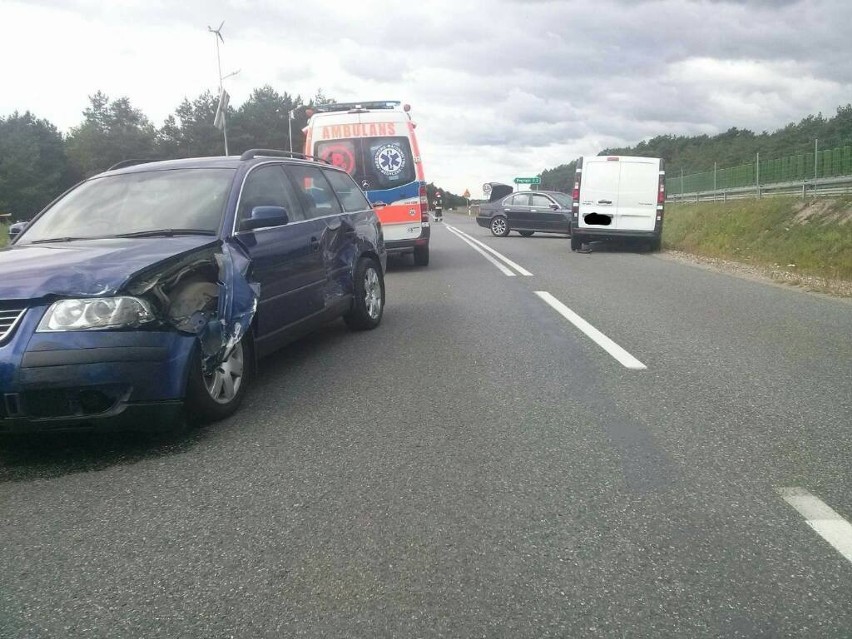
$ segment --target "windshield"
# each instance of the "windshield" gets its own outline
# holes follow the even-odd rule
[[[234,173],[234,169],[179,169],[132,173],[101,177],[85,182],[61,199],[31,225],[20,239],[20,244],[63,238],[81,239],[111,237],[132,233],[142,233],[164,229],[177,229],[213,233],[218,232],[228,194]]]
[[[315,149],[316,155],[347,171],[364,190],[383,190],[410,183],[416,180],[416,175],[409,140],[402,136],[387,137],[351,138],[317,142]]]

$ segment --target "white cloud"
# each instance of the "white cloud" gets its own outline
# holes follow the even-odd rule
[[[216,87],[217,77],[213,40],[206,27],[224,20],[223,72],[242,70],[227,84],[235,105],[246,99],[252,89],[268,83],[280,91],[310,97],[319,88],[338,100],[399,99],[412,103],[429,179],[455,192],[478,190],[483,182],[529,175],[607,146],[628,145],[658,134],[711,134],[734,127],[769,130],[816,112],[830,113],[852,95],[852,44],[845,29],[852,19],[852,4],[841,0],[730,1],[684,0],[568,0],[552,2],[435,0],[428,3],[393,3],[386,0],[287,2],[263,0],[5,0],[0,6],[0,23],[7,27],[0,42],[0,59],[5,60],[0,114],[29,109],[66,130],[79,122],[89,94],[101,90],[113,97],[126,95],[158,125],[184,99]]]

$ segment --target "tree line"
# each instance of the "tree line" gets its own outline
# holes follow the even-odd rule
[[[221,155],[224,149],[222,132],[213,125],[219,98],[208,90],[192,100],[185,98],[159,128],[126,97],[111,99],[100,91],[90,96],[80,124],[63,135],[54,124],[29,112],[15,112],[6,117],[0,117],[0,213],[10,213],[15,220],[29,219],[67,188],[126,159],[167,159]],[[292,149],[301,151],[304,144],[303,130],[307,120],[306,107],[332,102],[321,90],[307,102],[300,97],[278,92],[268,85],[254,90],[239,108],[227,107],[229,153],[239,154],[250,148],[290,148],[289,129],[293,135]],[[290,110],[295,112],[292,127],[287,127]]]
[[[0,213],[10,213],[13,220],[28,220],[60,194],[81,180],[96,174],[123,160],[132,159],[152,160],[222,155],[224,151],[223,133],[213,125],[219,98],[208,90],[192,100],[184,99],[159,128],[125,96],[114,100],[99,91],[89,97],[89,105],[83,112],[82,122],[64,136],[54,124],[27,111],[0,118]],[[267,85],[255,90],[239,108],[227,107],[228,152],[237,155],[250,148],[290,149],[290,130],[293,151],[302,151],[304,144],[303,129],[307,122],[307,108],[335,102],[320,90],[309,100],[278,91]],[[445,207],[462,207],[466,201],[459,196],[442,189]],[[434,202],[437,186],[430,183],[427,187],[430,203]],[[295,113],[290,127],[288,121],[290,111]]]
[[[837,108],[836,114],[829,119],[821,114],[807,116],[797,123],[791,123],[773,132],[764,131],[758,134],[746,129],[733,128],[714,136],[702,135],[692,136],[661,135],[631,146],[603,149],[598,155],[628,155],[664,158],[668,175],[679,174],[682,169],[687,174],[713,170],[715,162],[720,169],[753,162],[757,153],[761,153],[761,160],[808,153],[814,151],[814,140],[819,140],[819,149],[827,149],[848,145],[852,140],[852,103]],[[570,192],[573,185],[576,160],[541,172],[542,188]]]

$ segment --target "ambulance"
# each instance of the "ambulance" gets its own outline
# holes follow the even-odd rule
[[[305,154],[324,160],[347,171],[361,187],[376,211],[382,226],[386,249],[389,254],[412,254],[416,266],[427,266],[429,261],[430,230],[426,186],[422,161],[415,133],[416,124],[411,119],[409,106],[397,101],[338,103],[314,107],[305,129]]]

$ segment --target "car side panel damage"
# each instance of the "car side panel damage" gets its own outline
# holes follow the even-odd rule
[[[128,293],[148,299],[154,309],[160,324],[170,326],[180,332],[197,336],[203,358],[202,365],[205,372],[212,370],[227,358],[233,348],[250,329],[257,307],[260,290],[260,284],[250,280],[250,260],[237,243],[223,242],[185,256],[178,261],[154,271],[133,278],[124,288]]]

